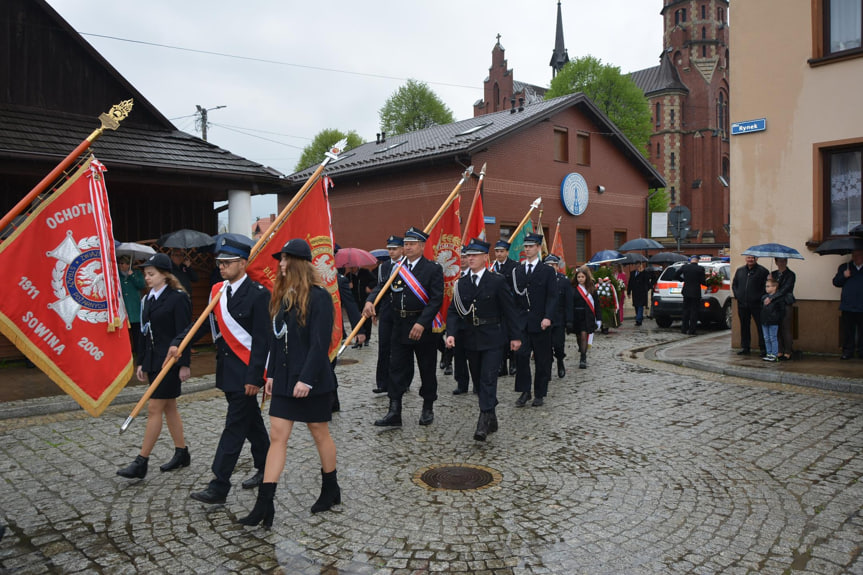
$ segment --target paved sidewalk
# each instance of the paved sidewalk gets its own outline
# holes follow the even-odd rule
[[[386,398],[372,394],[375,348],[346,351],[345,358],[357,362],[338,366],[342,410],[330,424],[338,449],[343,503],[330,512],[314,515],[308,511],[320,488],[319,464],[312,440],[302,424],[296,427],[276,494],[276,518],[272,531],[235,524],[254,504],[254,492],[233,489],[225,506],[206,506],[189,498],[189,492],[204,488],[224,417],[225,401],[217,391],[207,390],[181,397],[181,411],[192,456],[190,468],[160,474],[157,466],[173,452],[165,432],[152,456],[152,472],[142,481],[127,481],[114,474],[138,452],[145,417],[122,436],[117,433],[131,406],[114,405],[98,420],[77,412],[0,420],[0,520],[9,527],[0,547],[0,573],[250,573],[411,575],[430,573],[521,574],[863,573],[863,513],[863,396],[745,379],[716,370],[698,371],[683,363],[699,349],[705,363],[715,346],[719,355],[727,332],[687,338],[671,330],[657,330],[646,323],[641,330],[628,326],[596,339],[585,370],[574,369],[577,354],[569,341],[569,374],[553,379],[545,406],[516,408],[512,377],[500,379],[498,415],[502,427],[483,444],[472,439],[477,413],[475,395],[452,396],[454,381],[439,372],[440,389],[433,426],[417,426],[421,404],[416,383],[405,400],[404,428],[376,429],[371,422],[386,411]],[[444,463],[492,469],[498,482],[479,490],[434,490],[416,480],[419,472]],[[251,459],[245,450],[236,474],[239,481],[251,472]],[[682,365],[657,361],[664,354]],[[741,368],[762,369],[753,359]]]

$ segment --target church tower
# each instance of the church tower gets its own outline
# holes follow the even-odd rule
[[[549,64],[552,68],[552,78],[554,78],[557,74],[569,60],[568,53],[565,47],[563,29],[561,2],[558,0],[557,7],[557,14],[555,40],[555,44],[552,56]]]

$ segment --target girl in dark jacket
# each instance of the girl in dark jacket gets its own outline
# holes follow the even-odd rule
[[[583,369],[587,368],[586,357],[590,335],[596,331],[596,300],[594,296],[594,283],[591,272],[587,266],[582,266],[576,270],[574,283],[575,291],[573,307],[573,320],[574,330],[578,337],[578,345],[580,353],[580,359],[579,368]]]
[[[336,448],[328,428],[331,417],[335,377],[328,355],[334,322],[333,301],[313,266],[310,247],[303,239],[292,239],[273,257],[280,260],[280,269],[274,284],[270,309],[273,327],[265,393],[272,396],[270,411],[271,442],[264,471],[264,477],[255,506],[249,515],[239,520],[241,524],[271,526],[274,518],[274,494],[278,479],[285,465],[287,444],[295,421],[305,422],[316,444],[321,463],[322,485],[321,494],[311,509],[312,513],[325,511],[342,501],[336,473]]]

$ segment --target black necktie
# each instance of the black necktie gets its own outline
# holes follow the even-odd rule
[[[478,274],[473,274],[472,276],[472,280],[475,287],[476,285],[477,287],[479,278]]]
[[[530,275],[532,272],[533,265],[529,263],[527,265],[527,275]]]
[[[501,269],[501,265],[500,262],[496,262],[495,265],[495,271],[499,273],[500,273]]]
[[[232,287],[229,285],[228,285],[226,290],[227,298],[228,302],[230,300],[232,293]]]

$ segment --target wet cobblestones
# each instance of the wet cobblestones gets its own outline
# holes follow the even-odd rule
[[[124,435],[117,434],[130,406],[111,407],[101,418],[59,416],[0,422],[0,522],[10,526],[0,546],[0,573],[253,573],[405,575],[422,573],[531,574],[775,573],[863,573],[863,484],[863,398],[718,378],[645,360],[624,360],[627,351],[681,338],[667,331],[624,329],[596,339],[587,370],[574,369],[571,346],[568,377],[552,381],[545,406],[514,408],[513,377],[500,379],[499,431],[482,444],[471,439],[477,416],[475,395],[452,396],[453,379],[442,375],[434,425],[417,426],[421,402],[415,387],[405,401],[405,426],[400,429],[376,428],[370,424],[386,410],[386,398],[371,394],[375,349],[349,350],[344,355],[359,362],[338,367],[342,412],[334,416],[332,430],[338,449],[343,503],[332,512],[312,515],[308,512],[319,491],[319,461],[308,431],[298,425],[288,450],[288,464],[276,491],[276,517],[272,532],[234,523],[252,507],[255,492],[233,489],[225,506],[206,506],[189,498],[189,493],[205,487],[224,416],[224,398],[211,391],[180,402],[193,464],[173,473],[160,473],[157,466],[173,452],[166,432],[154,451],[147,479],[129,482],[114,474],[136,454],[143,431],[143,416]],[[502,473],[501,484],[475,491],[425,490],[411,480],[421,467],[448,463],[487,466]],[[252,471],[247,451],[234,477],[238,482]]]

